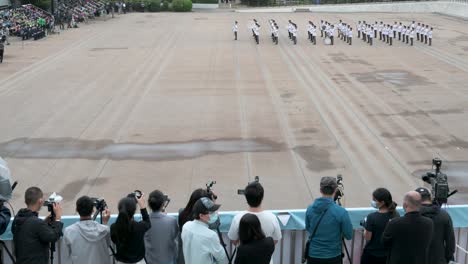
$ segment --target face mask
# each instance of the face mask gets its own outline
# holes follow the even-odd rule
[[[210,217],[208,223],[211,224],[215,223],[218,219],[218,214],[216,213],[210,213],[209,216]]]
[[[371,207],[376,208],[374,209],[379,209],[377,205],[377,202],[373,200],[371,202]]]

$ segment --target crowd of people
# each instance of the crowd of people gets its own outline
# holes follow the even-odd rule
[[[433,28],[423,23],[414,21],[408,25],[404,25],[403,22],[396,22],[392,25],[386,24],[382,21],[371,24],[364,21],[358,21],[356,26],[358,37],[371,46],[375,44],[374,39],[377,39],[388,45],[392,46],[397,40],[405,44],[414,46],[414,38],[422,44],[432,46]],[[335,37],[337,37],[348,45],[353,45],[353,26],[340,20],[337,24],[327,21],[321,20],[318,28],[311,20],[306,24],[306,28],[308,36],[308,40],[315,46],[317,42],[316,41],[317,32],[319,29],[325,45],[335,45]],[[286,28],[288,32],[289,39],[296,45],[299,30],[297,24],[289,20]],[[274,19],[269,19],[268,22],[273,43],[278,45],[279,27]],[[253,23],[248,27],[252,30],[252,34],[256,43],[259,44],[260,28],[259,22],[253,18]],[[234,39],[238,40],[238,24],[236,20],[232,29],[234,33]]]
[[[262,206],[265,190],[258,179],[245,187],[244,192],[248,208],[233,218],[227,235],[231,243],[236,247],[235,254],[229,254],[219,231],[218,211],[221,205],[216,203],[217,197],[210,189],[197,189],[192,193],[186,207],[180,210],[177,219],[164,213],[169,200],[168,196],[158,190],[151,192],[147,200],[143,193],[136,191],[122,198],[118,204],[118,215],[114,224],[108,225],[111,213],[109,208],[97,206],[96,198],[82,196],[76,202],[76,210],[80,217],[79,221],[65,228],[62,222],[62,209],[60,203],[53,203],[50,209],[51,213],[43,220],[39,218],[39,212],[44,205],[43,191],[37,187],[28,188],[24,196],[26,207],[20,210],[14,218],[12,226],[16,263],[21,264],[29,263],[40,264],[49,263],[51,245],[63,238],[68,263],[112,263],[111,255],[118,263],[207,264],[211,263],[262,264],[272,263],[275,246],[282,238],[279,221],[273,213],[263,210]],[[430,190],[419,188],[406,194],[403,203],[405,214],[400,217],[390,192],[384,188],[378,188],[372,194],[371,206],[377,210],[370,214],[360,223],[364,228],[364,236],[367,242],[363,250],[361,263],[416,264],[442,264],[454,259],[455,240],[452,222],[448,213],[432,202]],[[322,177],[320,181],[320,196],[306,209],[305,222],[308,237],[304,257],[308,264],[343,264],[342,239],[352,239],[353,229],[348,212],[336,202],[338,187],[337,179],[333,177]],[[4,232],[10,220],[10,211],[1,204],[0,213],[0,232]],[[101,223],[95,222],[96,208],[101,208]],[[142,219],[136,222],[134,216],[138,208]],[[151,210],[146,209],[146,202]]]

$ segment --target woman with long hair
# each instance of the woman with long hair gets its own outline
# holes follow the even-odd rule
[[[387,224],[392,218],[399,217],[399,214],[396,210],[397,204],[393,201],[391,193],[385,188],[378,188],[373,192],[372,197],[371,206],[379,211],[369,214],[366,218],[364,225],[364,235],[367,242],[364,248],[361,260],[361,264],[385,264],[387,259],[388,249],[382,244],[381,238]]]
[[[115,258],[118,263],[136,263],[140,264],[145,263],[144,259],[145,255],[144,234],[151,228],[151,224],[148,213],[146,208],[145,201],[142,193],[141,197],[127,197],[120,200],[118,206],[119,213],[115,223],[111,225],[110,229],[111,231],[111,238],[116,247]],[[142,221],[138,222],[133,219],[138,203],[142,217]]]
[[[205,189],[200,188],[193,191],[187,204],[186,207],[180,210],[179,213],[178,221],[180,233],[182,230],[182,228],[185,223],[194,219],[192,214],[192,210],[194,205],[200,198],[205,197],[211,198],[208,193]]]
[[[266,264],[270,263],[271,258],[275,248],[275,244],[272,237],[265,237],[263,230],[262,232],[261,224],[257,216],[253,214],[247,213],[241,219],[239,225],[239,238],[240,244],[237,250],[235,264]]]

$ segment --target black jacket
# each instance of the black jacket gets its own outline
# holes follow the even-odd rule
[[[269,264],[273,253],[275,248],[274,240],[270,236],[261,240],[254,240],[247,244],[242,244],[238,247],[236,255],[235,264]]]
[[[146,208],[140,210],[142,217],[142,222],[131,221],[131,227],[130,237],[124,242],[118,240],[117,230],[114,222],[110,227],[111,233],[111,238],[113,242],[116,246],[116,252],[115,257],[118,261],[126,263],[135,263],[142,260],[145,256],[145,252],[144,237],[145,233],[151,228],[151,222]]]
[[[434,226],[434,231],[429,251],[429,264],[447,264],[452,258],[455,251],[455,238],[452,221],[450,216],[446,211],[442,210],[436,205],[423,205],[420,211],[422,215],[432,219]]]
[[[4,233],[7,228],[10,221],[11,215],[11,214],[10,210],[6,207],[2,205],[0,209],[0,235]]]
[[[382,241],[385,246],[390,248],[387,261],[387,264],[427,264],[428,252],[429,247],[433,232],[433,223],[431,219],[423,216],[418,212],[411,212],[402,217],[392,219],[388,224],[382,236]]]
[[[17,264],[45,264],[49,263],[49,243],[58,241],[62,235],[63,222],[54,221],[49,224],[45,221],[38,218],[38,213],[27,209],[21,209],[16,216],[12,225],[12,230],[15,249],[16,261]]]

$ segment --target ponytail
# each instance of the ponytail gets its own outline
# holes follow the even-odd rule
[[[131,223],[134,214],[136,210],[136,202],[134,198],[128,198],[128,197],[120,200],[118,207],[119,213],[115,223],[115,229],[112,235],[116,237],[118,242],[123,243],[127,241],[130,236],[132,229]]]
[[[387,207],[389,211],[389,213],[393,214],[392,215],[392,218],[394,218],[398,216],[398,212],[396,211],[397,203],[396,204],[393,200]]]

